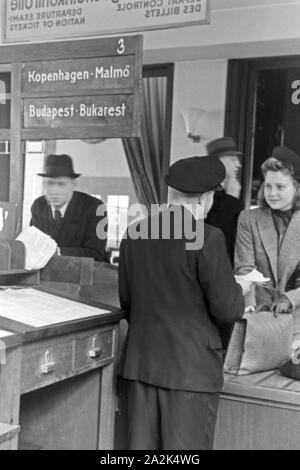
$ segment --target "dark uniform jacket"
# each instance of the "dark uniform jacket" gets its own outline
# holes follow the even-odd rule
[[[228,253],[233,266],[234,260],[234,254],[236,237],[238,220],[240,214],[243,209],[242,202],[238,199],[225,193],[225,191],[216,191],[214,198],[214,203],[207,217],[206,222],[209,224],[221,229],[225,236]]]
[[[50,236],[56,241],[61,251],[62,256],[89,257],[93,258],[97,261],[109,261],[106,251],[106,239],[102,240],[97,237],[97,227],[99,223],[106,225],[105,234],[107,229],[106,211],[104,216],[96,216],[98,207],[104,203],[87,194],[75,191],[66,211],[59,228],[55,225],[51,208],[44,196],[40,197],[33,203],[31,224]]]
[[[216,319],[225,322],[233,322],[243,314],[244,304],[241,287],[236,284],[226,249],[224,237],[221,231],[205,224],[205,238],[203,248],[191,251],[186,249],[186,239],[162,239],[161,233],[159,239],[132,239],[128,236],[121,242],[119,272],[119,289],[121,306],[125,310],[129,324],[129,329],[125,350],[123,376],[127,379],[139,381],[168,389],[204,392],[219,392],[223,385],[221,342],[215,322]],[[157,218],[161,219],[161,214],[150,219],[146,219],[142,223],[157,225]]]

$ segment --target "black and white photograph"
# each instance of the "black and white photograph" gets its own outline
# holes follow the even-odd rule
[[[0,0],[0,451],[94,451],[96,465],[200,465],[203,451],[300,450],[300,0]]]

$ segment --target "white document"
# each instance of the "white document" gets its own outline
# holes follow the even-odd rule
[[[7,331],[1,330],[0,331],[0,338],[5,338],[3,337],[11,336],[13,333]]]
[[[269,279],[271,278],[265,278],[262,273],[256,270],[252,270],[252,271],[245,275],[236,275],[235,278],[254,283],[259,284],[264,284],[271,280]]]
[[[55,254],[57,249],[57,244],[52,238],[35,227],[27,227],[17,238],[17,240],[22,242],[25,246],[26,251],[26,255],[25,270],[36,270],[44,268]]]
[[[36,328],[45,326],[55,324],[96,316],[110,312],[110,311],[87,305],[51,294],[29,288],[14,290],[8,290],[0,292],[1,316]]]

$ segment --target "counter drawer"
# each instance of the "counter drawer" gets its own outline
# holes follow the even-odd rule
[[[91,368],[100,366],[102,362],[113,358],[114,354],[114,342],[113,340],[114,330],[110,329],[105,331],[88,332],[74,339],[73,344],[73,370],[76,371],[86,368]]]
[[[72,340],[69,336],[68,338],[60,337],[59,340],[55,339],[44,341],[37,343],[30,343],[25,345],[24,350],[22,364],[22,393],[24,393],[38,389],[47,386],[64,379],[72,375]]]

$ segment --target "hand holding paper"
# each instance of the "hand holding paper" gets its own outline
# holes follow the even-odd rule
[[[25,246],[26,252],[26,264],[25,269],[30,270],[34,270],[41,269],[47,265],[51,258],[55,255],[57,248],[57,244],[52,238],[35,227],[27,227],[17,238],[17,240],[22,242]]]
[[[245,295],[249,293],[251,288],[252,284],[265,285],[271,279],[263,277],[263,274],[256,270],[252,270],[252,271],[244,275],[237,275],[235,276],[236,282],[240,284],[243,290],[243,294]]]
[[[243,293],[244,296],[248,294],[250,291],[252,284],[252,282],[246,280],[241,277],[235,276],[236,280],[237,283],[242,287]]]
[[[265,284],[270,281],[270,278],[265,278],[262,273],[255,269],[245,275],[236,275],[235,277],[237,282],[240,280],[247,281],[256,284]]]

